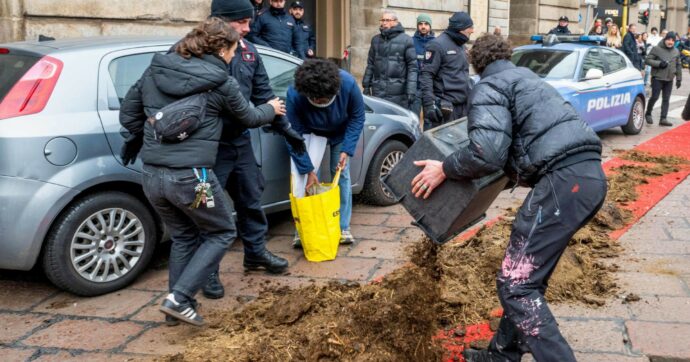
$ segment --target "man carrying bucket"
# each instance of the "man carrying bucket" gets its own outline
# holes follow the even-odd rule
[[[292,160],[291,164],[292,192],[295,197],[304,197],[314,185],[318,185],[318,171],[326,149],[326,144],[330,146],[330,170],[332,177],[338,168],[342,169],[338,184],[340,188],[340,212],[341,244],[352,244],[354,239],[350,231],[350,222],[352,210],[352,196],[348,157],[353,157],[365,120],[363,96],[353,76],[337,67],[333,62],[321,59],[312,59],[304,62],[295,72],[295,84],[287,90],[287,115],[293,129],[304,136],[308,153],[297,154],[288,143],[288,147]],[[296,233],[293,247],[301,247],[300,237]]]

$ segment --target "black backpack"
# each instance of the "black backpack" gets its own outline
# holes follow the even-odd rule
[[[211,90],[185,97],[167,105],[159,110],[156,114],[148,118],[148,121],[152,126],[154,130],[154,137],[158,142],[173,143],[178,143],[183,141],[196,131],[205,117],[208,99]]]

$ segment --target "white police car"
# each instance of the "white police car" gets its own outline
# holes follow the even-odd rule
[[[644,122],[645,94],[643,78],[641,74],[621,51],[598,45],[606,42],[603,36],[562,36],[550,35],[531,37],[536,44],[518,47],[513,51],[512,61],[515,65],[527,67],[557,89],[560,93],[578,112],[583,119],[596,131],[620,126],[625,134],[638,134],[642,129]]]

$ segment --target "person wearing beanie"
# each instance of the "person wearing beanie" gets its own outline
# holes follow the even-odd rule
[[[223,128],[220,142],[213,172],[229,194],[233,202],[237,216],[237,229],[244,246],[244,269],[263,269],[271,273],[283,273],[289,265],[287,260],[271,253],[266,247],[266,237],[268,230],[268,223],[261,205],[261,200],[264,188],[264,180],[262,172],[255,159],[249,130],[240,126]],[[250,31],[250,25],[254,15],[254,7],[250,0],[211,0],[211,17],[217,17],[224,21],[239,33],[240,37],[235,54],[227,68],[229,75],[235,78],[240,86],[242,95],[256,106],[264,104],[275,98],[263,61],[254,44],[244,39]],[[277,116],[271,124],[273,130],[282,135],[295,151],[305,150],[304,139],[292,127],[285,116]],[[202,290],[205,297],[212,299],[223,298],[224,288],[219,278],[218,268],[209,275],[207,283]],[[175,323],[166,319],[169,324]]]
[[[653,124],[652,110],[653,110],[661,92],[662,98],[662,103],[659,126],[673,126],[672,122],[667,120],[670,98],[672,91],[674,76],[676,88],[680,88],[682,79],[682,67],[679,50],[674,47],[677,35],[673,32],[668,32],[660,43],[651,50],[644,62],[652,67],[651,73],[652,79],[652,94],[648,102],[645,117],[647,124]]]
[[[251,0],[253,7],[254,5],[255,15],[258,16],[259,16],[264,13],[266,9],[264,6],[264,1],[262,0]]]
[[[406,34],[395,13],[386,9],[382,14],[380,22],[380,34],[375,35],[372,39],[368,55],[368,59],[362,83],[365,94],[381,98],[397,104],[406,109],[410,109],[416,98],[418,75],[418,69],[414,44],[412,38]]]
[[[572,33],[571,32],[568,28],[569,20],[567,16],[561,16],[558,22],[558,26],[549,31],[548,34],[565,35],[569,35]]]
[[[435,34],[432,30],[432,20],[429,14],[420,14],[417,18],[417,29],[413,37],[413,40],[417,57],[417,64],[420,73],[424,59],[425,49],[427,43],[435,38]],[[413,105],[411,109],[415,114],[420,115],[422,104],[421,89],[421,85],[418,81],[417,86],[417,93]]]
[[[289,11],[295,20],[296,29],[295,50],[299,58],[304,59],[315,57],[316,42],[314,30],[310,25],[304,22],[304,16],[305,10],[302,1],[293,1]]]
[[[297,33],[296,20],[285,10],[286,0],[270,0],[270,8],[257,17],[248,38],[256,44],[263,45],[290,54],[295,55]]]
[[[449,20],[447,29],[440,35],[426,44],[423,64],[420,77],[422,100],[424,115],[425,129],[435,127],[446,122],[466,116],[468,99],[471,88],[471,81],[469,75],[469,65],[465,45],[474,31],[472,18],[465,12],[457,12]]]

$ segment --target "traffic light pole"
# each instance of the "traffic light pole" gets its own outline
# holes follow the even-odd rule
[[[628,16],[628,14],[629,0],[624,0],[623,7],[623,14],[622,19],[621,30],[620,32],[623,37],[627,32]]]

